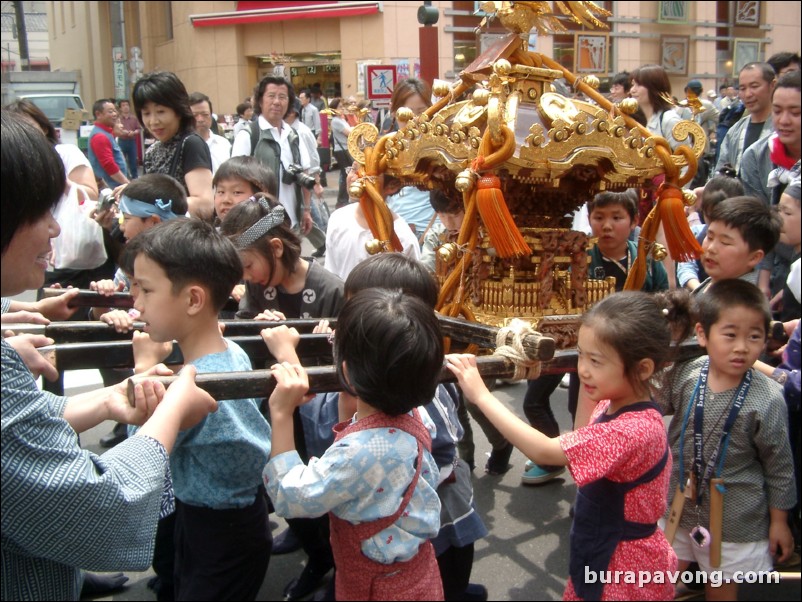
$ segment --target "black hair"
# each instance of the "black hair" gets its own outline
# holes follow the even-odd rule
[[[302,94],[306,95],[306,97],[311,99],[311,90],[308,88],[304,88],[299,91],[298,95]]]
[[[764,332],[768,335],[771,318],[771,310],[765,294],[756,286],[742,279],[726,279],[712,283],[698,298],[698,321],[707,337],[713,325],[718,322],[723,311],[735,307],[743,307],[761,313],[763,320]]]
[[[190,284],[198,284],[208,291],[214,310],[219,312],[228,300],[234,286],[241,280],[243,271],[239,255],[234,245],[211,225],[201,220],[189,218],[180,218],[161,223],[137,235],[124,248],[120,263],[122,269],[135,277],[134,262],[137,256],[144,255],[162,267],[172,284],[172,290],[175,295],[184,287]]]
[[[431,205],[435,212],[442,213],[457,214],[465,210],[464,209],[463,199],[456,195],[449,195],[441,189],[434,189],[430,191],[429,200]]]
[[[58,134],[55,127],[42,110],[34,103],[26,98],[15,100],[4,108],[7,110],[28,117],[35,122],[44,133],[48,140],[53,144],[58,144],[59,140]]]
[[[262,98],[268,85],[273,84],[279,86],[286,86],[288,91],[288,96],[289,100],[288,107],[292,107],[296,99],[293,83],[281,77],[269,75],[263,78],[257,85],[254,90],[254,111],[257,115],[261,114]]]
[[[588,202],[587,210],[589,215],[597,208],[603,208],[612,205],[619,205],[624,208],[630,217],[632,222],[636,222],[638,214],[638,199],[636,189],[627,189],[626,191],[618,192],[607,191],[596,194],[592,200]]]
[[[181,183],[170,175],[158,173],[147,173],[131,181],[124,190],[123,194],[135,200],[154,205],[157,199],[165,202],[172,201],[171,211],[178,217],[184,216],[188,210],[188,206],[185,189]]]
[[[248,101],[238,104],[236,110],[238,116],[244,116],[245,112],[249,109],[252,108],[252,103]]]
[[[54,208],[65,191],[66,177],[63,162],[51,143],[39,128],[22,115],[4,109],[0,113],[2,132],[1,168],[3,187],[2,201],[1,250],[4,254],[19,228],[37,221],[46,213]]]
[[[132,92],[132,96],[135,113],[139,122],[143,125],[142,111],[146,103],[150,102],[170,108],[176,113],[180,121],[179,132],[195,131],[195,118],[191,110],[189,102],[189,96],[184,85],[175,73],[163,71],[158,71],[146,74],[136,81]]]
[[[334,346],[335,364],[342,387],[374,408],[390,416],[401,415],[433,399],[443,365],[443,343],[439,323],[433,309],[417,296],[404,294],[401,290],[375,288],[360,291],[346,301],[339,315]]]
[[[263,192],[275,198],[278,194],[278,179],[271,169],[252,156],[237,156],[229,159],[220,165],[213,178],[213,186],[216,187],[221,181],[233,178],[238,178],[248,182],[252,189],[252,193]]]
[[[208,96],[200,92],[193,92],[189,97],[189,103],[190,107],[193,105],[198,104],[202,102],[208,102],[210,114],[214,112],[211,100]]]
[[[301,242],[298,236],[291,228],[289,217],[285,215],[284,223],[275,226],[264,235],[243,250],[247,250],[257,253],[263,257],[269,265],[271,274],[275,271],[276,259],[270,241],[273,237],[282,241],[283,251],[280,261],[285,270],[290,273],[294,273],[301,255]],[[235,241],[246,231],[269,213],[259,202],[247,201],[235,206],[227,213],[220,226],[220,232],[230,240]],[[278,201],[261,194],[256,196],[267,200],[271,210],[279,205]]]
[[[719,221],[731,228],[737,229],[751,251],[762,250],[766,253],[770,253],[779,240],[782,225],[781,218],[762,201],[754,197],[743,196],[724,199],[712,209],[709,216],[709,224]]]
[[[614,75],[610,82],[610,86],[617,85],[621,85],[627,93],[629,92],[632,84],[630,72],[624,71],[618,73]]]
[[[689,294],[683,290],[675,290],[662,293],[646,293],[639,291],[626,291],[615,293],[595,304],[581,319],[581,324],[593,329],[596,339],[616,352],[623,363],[625,376],[636,391],[648,390],[647,384],[641,381],[638,374],[638,363],[644,359],[652,359],[655,365],[654,375],[675,359],[676,347],[671,343],[683,340],[690,334],[694,315]]]
[[[363,290],[372,288],[401,289],[404,294],[417,296],[433,309],[436,305],[439,293],[439,287],[434,277],[424,264],[401,253],[381,253],[370,257],[356,265],[348,275],[345,282],[344,291],[345,297],[348,298]]]
[[[783,69],[792,64],[802,65],[802,62],[798,53],[786,52],[780,52],[769,57],[766,61],[773,69],[778,74]]]
[[[739,72],[739,74],[747,70],[755,69],[761,71],[761,75],[763,80],[770,83],[776,79],[776,74],[771,65],[765,62],[751,62],[743,66]]]
[[[112,104],[116,110],[117,107],[114,98],[102,98],[95,101],[92,109],[93,115],[96,119],[98,113],[103,113],[105,104]]]
[[[713,208],[725,199],[744,195],[744,186],[740,179],[733,176],[721,175],[715,175],[708,181],[703,190],[701,207],[702,215],[706,221],[711,212]]]
[[[802,91],[802,72],[798,70],[794,71],[788,72],[780,76],[775,87],[774,92],[780,88],[789,88],[798,91]]]
[[[729,163],[724,163],[719,168],[716,175],[724,176],[733,179],[737,178],[737,173],[734,167]]]

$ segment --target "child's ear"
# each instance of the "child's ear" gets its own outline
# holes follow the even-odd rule
[[[191,316],[197,315],[206,306],[207,298],[207,291],[202,286],[196,285],[190,285],[185,288],[185,293],[187,301],[187,314]]]
[[[638,362],[637,371],[638,377],[642,382],[646,382],[654,375],[655,369],[655,364],[653,359],[649,358],[644,358]]]
[[[270,245],[273,250],[274,256],[278,259],[283,256],[283,241],[278,238],[272,238],[270,241]]]
[[[747,264],[750,270],[754,269],[763,259],[765,256],[765,252],[759,249],[750,253],[750,255]]]
[[[697,339],[700,347],[706,348],[707,339],[705,334],[704,329],[700,323],[696,323],[694,328]]]

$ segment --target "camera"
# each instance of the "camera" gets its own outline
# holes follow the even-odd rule
[[[291,164],[288,166],[284,166],[282,177],[282,182],[285,184],[298,184],[304,188],[311,190],[313,189],[316,183],[316,179],[312,176],[306,174],[301,166],[297,164]]]
[[[99,198],[97,206],[97,213],[110,209],[116,201],[112,190],[108,188],[105,188],[100,191]]]

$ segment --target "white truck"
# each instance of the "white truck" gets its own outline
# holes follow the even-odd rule
[[[2,102],[3,107],[18,99],[24,98],[33,102],[39,107],[58,130],[62,142],[78,144],[78,131],[61,129],[61,125],[66,109],[76,109],[82,111],[86,108],[80,95],[79,71],[52,72],[28,71],[30,72],[9,72],[2,74]]]

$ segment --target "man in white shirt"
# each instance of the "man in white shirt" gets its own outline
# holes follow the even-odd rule
[[[321,122],[320,113],[316,106],[311,103],[311,93],[309,89],[304,89],[299,94],[299,98],[301,106],[301,121],[311,130],[314,136],[319,145],[321,132]]]
[[[196,131],[207,144],[211,152],[212,164],[212,173],[214,174],[222,163],[228,160],[231,155],[231,143],[224,137],[216,134],[211,130],[212,122],[212,104],[208,96],[198,92],[196,92],[190,95],[189,101],[192,112],[195,117]]]
[[[234,127],[234,138],[241,130],[249,128],[254,111],[252,103],[247,100],[237,106],[238,121]]]
[[[311,166],[309,153],[296,132],[283,118],[295,100],[294,88],[291,83],[281,77],[269,75],[261,80],[256,90],[254,111],[259,115],[257,120],[258,132],[252,127],[239,132],[235,138],[232,150],[232,156],[254,156],[277,175],[279,182],[279,201],[284,207],[293,227],[305,235],[309,234],[313,225],[311,214],[311,190],[300,185],[289,168],[296,165],[306,172]],[[322,246],[323,240],[317,245],[310,240],[317,247]]]

